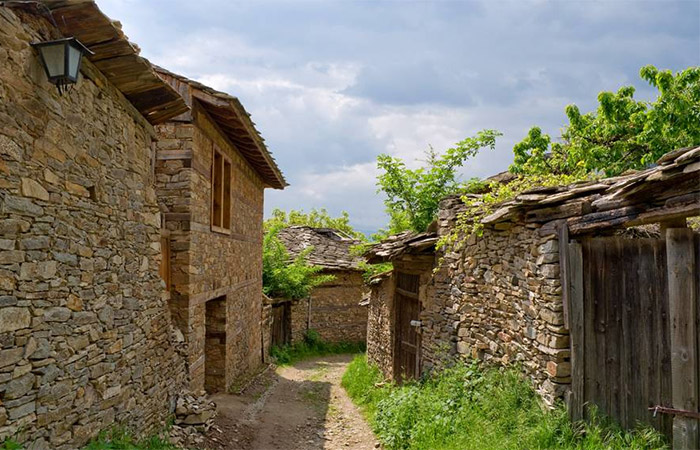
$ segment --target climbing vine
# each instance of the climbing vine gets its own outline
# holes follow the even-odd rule
[[[436,245],[436,248],[442,249],[455,245],[459,247],[471,235],[482,236],[484,227],[482,220],[495,212],[506,202],[513,199],[523,192],[536,188],[563,186],[582,181],[595,179],[592,174],[551,174],[519,175],[511,181],[504,183],[494,181],[488,182],[484,188],[484,182],[468,184],[461,198],[466,209],[458,215],[456,225],[449,234],[442,236]],[[472,194],[476,191],[484,193]]]

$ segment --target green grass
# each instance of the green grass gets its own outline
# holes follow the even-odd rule
[[[177,447],[169,443],[167,439],[158,435],[154,435],[141,440],[136,439],[131,433],[123,429],[116,429],[111,431],[100,433],[101,434],[82,449],[85,450],[177,450]]]
[[[21,450],[24,448],[14,440],[8,438],[0,444],[0,450]]]
[[[613,422],[596,416],[587,424],[570,422],[562,406],[550,411],[542,407],[539,397],[528,382],[514,369],[482,369],[475,365],[451,368],[420,382],[398,386],[384,382],[378,369],[367,364],[365,356],[358,356],[352,361],[343,377],[342,384],[354,402],[362,408],[380,441],[389,449],[434,450],[448,449],[461,450],[554,449],[589,450],[667,449],[666,441],[657,433],[647,427],[628,432],[622,431]]]
[[[318,334],[315,330],[309,330],[305,336],[304,341],[293,344],[282,346],[273,346],[270,351],[271,356],[275,358],[277,365],[290,365],[301,360],[313,357],[330,355],[335,354],[348,354],[365,352],[365,344],[361,342],[352,342],[330,343],[321,340]]]

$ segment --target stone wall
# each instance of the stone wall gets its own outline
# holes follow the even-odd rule
[[[440,366],[446,357],[475,358],[494,364],[520,363],[527,374],[532,378],[544,399],[549,402],[562,395],[570,383],[569,342],[568,330],[564,326],[559,267],[558,241],[555,235],[541,236],[537,224],[512,224],[499,230],[486,229],[481,237],[471,236],[462,247],[445,252],[442,266],[435,276],[431,287],[430,302],[425,305],[423,325],[423,354],[426,366]],[[461,209],[461,201],[451,198],[442,202],[440,216],[440,235],[451,231],[456,215]]]
[[[324,341],[331,342],[365,342],[367,330],[367,309],[358,304],[362,301],[364,285],[361,272],[356,270],[333,271],[329,270],[323,273],[336,276],[334,280],[315,288],[311,295],[310,322],[310,328],[316,330]],[[307,329],[307,323],[309,319],[309,307],[307,298],[292,304],[292,342],[298,342],[302,340]]]
[[[165,220],[165,225],[171,232],[172,307],[174,316],[189,345],[188,368],[192,389],[203,389],[207,364],[205,356],[206,331],[206,302],[225,296],[226,307],[225,366],[225,378],[223,385],[226,389],[240,377],[258,369],[262,362],[261,324],[262,304],[260,298],[262,290],[262,233],[264,184],[260,177],[229,141],[223,137],[205,113],[195,106],[192,121],[173,122],[157,127],[160,137],[156,167],[158,186],[158,196]],[[211,178],[212,148],[215,143],[231,160],[233,169],[232,178],[231,233],[219,233],[211,230]]]
[[[366,352],[368,361],[380,368],[386,379],[393,379],[393,363],[394,345],[393,324],[394,318],[393,301],[393,278],[390,273],[388,276],[378,277],[371,281],[369,285],[370,293],[370,299],[368,307],[367,348]]]
[[[171,320],[159,271],[160,257],[160,218],[152,182],[151,147],[154,131],[124,97],[86,60],[86,74],[72,91],[62,96],[46,80],[36,53],[28,43],[51,37],[46,20],[0,6],[0,268],[0,442],[7,438],[35,444],[35,448],[77,449],[101,430],[120,424],[141,433],[161,425],[174,408],[174,397],[182,385],[184,363],[175,351]]]
[[[421,301],[421,359],[423,372],[439,369],[458,360],[479,359],[489,364],[504,365],[518,363],[533,381],[545,401],[552,403],[555,398],[562,396],[570,384],[570,356],[568,331],[565,327],[559,273],[558,238],[552,234],[541,236],[539,224],[511,224],[484,230],[483,237],[472,236],[464,242],[436,255],[434,261],[442,261],[436,272],[419,267],[411,255],[401,255],[394,262],[395,271],[410,271],[421,274],[419,297]],[[371,285],[368,338],[368,359],[379,366],[388,378],[392,377],[394,313],[392,281],[386,279]],[[438,233],[442,236],[452,231],[458,214],[464,209],[457,197],[441,201]]]

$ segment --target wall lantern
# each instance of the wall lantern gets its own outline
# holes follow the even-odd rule
[[[67,88],[77,82],[80,71],[81,62],[83,54],[94,54],[75,38],[71,37],[52,41],[42,42],[32,44],[39,52],[44,69],[50,82],[56,85],[60,94],[67,91]]]

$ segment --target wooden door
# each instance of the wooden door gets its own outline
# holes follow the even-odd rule
[[[654,415],[648,408],[659,405],[671,406],[671,352],[667,278],[666,243],[663,239],[632,239],[620,237],[584,238],[580,244],[569,244],[569,253],[575,260],[570,269],[579,273],[573,278],[571,289],[579,294],[571,295],[572,379],[572,417],[577,418],[587,415],[586,408],[595,405],[600,412],[615,419],[625,428],[633,428],[638,422],[653,426],[666,434],[670,434],[671,418],[660,414]]]
[[[396,381],[400,383],[406,380],[418,378],[420,369],[420,335],[415,324],[420,318],[421,305],[419,299],[419,276],[405,273],[399,272],[397,274],[394,299],[396,311],[394,372]]]
[[[290,302],[284,302],[272,306],[271,345],[280,347],[289,344],[291,339],[291,306]]]

